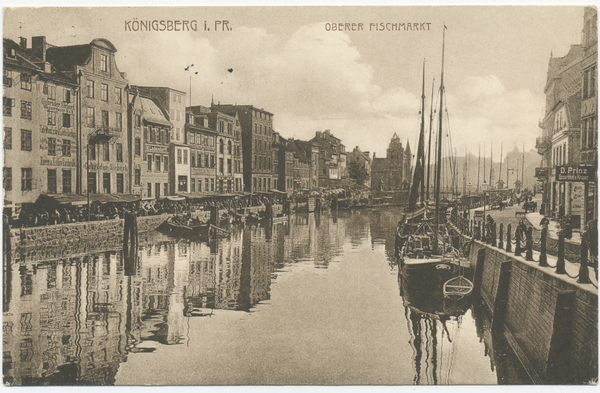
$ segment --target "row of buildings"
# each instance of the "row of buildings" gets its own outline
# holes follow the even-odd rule
[[[598,219],[597,166],[598,161],[597,84],[597,60],[598,54],[597,11],[595,7],[586,7],[584,13],[584,24],[581,44],[572,45],[568,53],[562,57],[550,57],[546,85],[544,91],[546,98],[545,116],[539,125],[542,130],[542,135],[536,139],[536,147],[542,158],[540,167],[536,171],[536,176],[542,185],[544,213],[560,217],[570,215],[574,228],[583,228],[589,221]],[[590,174],[584,182],[584,177],[569,177],[560,176],[561,168],[576,170],[582,169]]]
[[[186,106],[187,93],[168,87],[139,86],[130,84],[126,74],[120,71],[115,59],[116,47],[106,39],[95,39],[87,44],[60,47],[49,44],[44,36],[32,37],[30,48],[25,37],[19,43],[4,38],[3,104],[4,140],[3,187],[6,207],[16,207],[35,202],[40,194],[69,194],[90,195],[94,199],[158,198],[175,195],[189,194],[202,196],[211,194],[279,190],[285,192],[302,189],[343,187],[348,181],[347,161],[349,156],[371,172],[371,158],[357,149],[348,156],[342,142],[328,130],[316,133],[312,140],[304,141],[283,138],[273,127],[273,113],[251,105],[229,105],[211,102],[210,106]],[[397,189],[399,183],[388,174],[375,175],[379,189]],[[373,158],[373,174],[383,173],[389,165]],[[392,159],[396,160],[404,154],[401,144],[396,143]]]

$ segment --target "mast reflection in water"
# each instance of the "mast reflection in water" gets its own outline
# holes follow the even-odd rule
[[[322,215],[306,214],[293,215],[288,223],[271,226],[257,225],[234,228],[230,238],[204,243],[176,240],[155,234],[152,242],[140,246],[138,254],[124,261],[121,251],[110,251],[44,261],[14,259],[5,274],[3,328],[3,378],[6,385],[284,384],[369,384],[514,383],[513,363],[506,369],[505,356],[491,355],[498,346],[483,313],[472,308],[460,315],[446,315],[420,309],[401,285],[399,297],[393,233],[401,212],[396,209],[331,213]],[[502,378],[495,372],[503,367]]]

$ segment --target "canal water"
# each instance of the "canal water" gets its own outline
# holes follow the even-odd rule
[[[343,385],[354,384],[517,384],[529,382],[501,336],[491,333],[489,319],[478,298],[460,308],[445,304],[420,310],[402,287],[394,257],[394,229],[402,213],[396,208],[292,215],[287,223],[232,228],[231,238],[202,243],[157,236],[153,243],[141,245],[136,259],[125,262],[119,250],[39,262],[16,260],[5,274],[3,312],[3,383],[10,385],[164,385],[289,384]]]

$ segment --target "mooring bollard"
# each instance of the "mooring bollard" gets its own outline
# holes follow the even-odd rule
[[[503,223],[500,223],[500,227],[498,243],[498,248],[502,249],[504,248],[503,237],[503,229],[504,231]]]
[[[526,247],[525,260],[528,261],[533,261],[533,253],[532,255],[533,241],[532,234],[533,228],[530,226],[527,230],[526,237],[527,235],[526,243]]]
[[[511,238],[511,224],[508,224],[507,226],[506,245],[506,252],[510,252],[512,251]]]
[[[581,234],[581,249],[580,268],[579,272],[578,283],[590,283],[589,273],[588,266],[588,238],[589,236],[587,230]]]
[[[523,236],[522,229],[518,226],[515,233],[515,238],[516,242],[515,249],[515,256],[521,256],[523,250],[521,246],[521,241]]]
[[[497,243],[496,235],[497,225],[495,222],[491,225],[490,238],[490,244],[494,247],[496,247]]]
[[[565,248],[564,250],[565,239],[564,232],[563,234],[561,230],[559,233],[558,246],[558,256],[556,268],[555,274],[566,274],[565,265]]]
[[[549,266],[547,262],[547,228],[543,228],[541,234],[541,245],[539,261],[539,266],[543,267],[547,267]]]

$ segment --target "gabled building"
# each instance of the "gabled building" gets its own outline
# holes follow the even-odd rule
[[[540,178],[543,183],[543,208],[545,213],[557,216],[562,211],[567,215],[575,216],[574,229],[579,228],[583,213],[583,206],[571,204],[575,198],[583,200],[583,184],[572,182],[559,182],[555,180],[557,166],[580,163],[580,141],[582,70],[583,49],[581,45],[572,45],[568,53],[563,57],[558,58],[550,57],[546,85],[544,91],[546,98],[546,115],[539,125],[542,129],[542,136],[535,141],[538,152],[542,156],[541,167],[547,168],[548,177]]]
[[[201,107],[186,108],[185,140],[190,149],[190,155],[191,159],[190,164],[191,171],[190,178],[190,192],[199,194],[208,195],[215,192],[215,188],[217,176],[216,165],[216,148],[217,132],[209,127],[209,120],[208,116],[210,112],[209,108]]]
[[[125,118],[127,111],[127,98],[124,93],[128,83],[125,74],[119,71],[115,58],[116,48],[111,42],[105,39],[95,39],[87,44],[60,47],[48,45],[44,37],[37,37],[34,46],[42,51],[42,56],[59,72],[69,77],[72,82],[79,85],[78,96],[81,117],[77,125],[78,150],[77,165],[86,172],[82,175],[88,180],[78,188],[84,193],[123,193],[130,189],[129,182],[130,168],[126,159],[129,155],[129,146],[125,126]]]
[[[3,153],[4,157],[3,170],[4,207],[12,210],[8,213],[13,213],[27,203],[32,203],[42,194],[64,194],[82,192],[77,180],[81,173],[81,165],[77,155],[79,139],[77,138],[78,122],[76,104],[79,87],[70,76],[62,72],[48,60],[46,49],[45,37],[33,37],[33,48],[27,48],[27,41],[24,37],[19,44],[9,39],[3,39]]]
[[[309,141],[318,148],[318,186],[327,188],[338,186],[340,180],[347,178],[345,146],[342,144],[340,139],[332,135],[330,130],[317,131],[314,138]]]
[[[141,95],[151,98],[156,102],[159,107],[164,109],[165,116],[173,126],[171,134],[171,141],[178,143],[184,143],[184,127],[186,123],[185,115],[186,111],[186,93],[169,87],[143,86],[137,86],[131,86],[139,91]]]
[[[230,115],[213,109],[208,115],[209,123],[209,127],[217,132],[217,137],[216,160],[217,160],[216,177],[217,184],[216,191],[221,194],[226,193],[243,192],[243,166],[242,135],[240,122],[237,113]]]
[[[347,159],[349,168],[354,162],[360,168],[364,168],[367,176],[363,183],[363,185],[370,188],[371,186],[371,159],[368,152],[363,152],[357,145],[350,154],[349,152]]]
[[[128,132],[133,141],[133,152],[130,165],[133,169],[133,179],[129,182],[133,185],[130,192],[143,198],[158,198],[171,195],[173,190],[169,185],[169,146],[171,138],[172,125],[167,119],[164,112],[154,100],[140,95],[138,90],[134,87],[128,92],[129,102],[128,118],[132,120],[128,122]]]
[[[407,141],[407,148],[405,150],[397,134],[395,132],[387,149],[385,158],[377,158],[375,152],[373,155],[371,170],[371,187],[373,190],[384,191],[407,189],[410,183],[411,164],[411,153]]]

